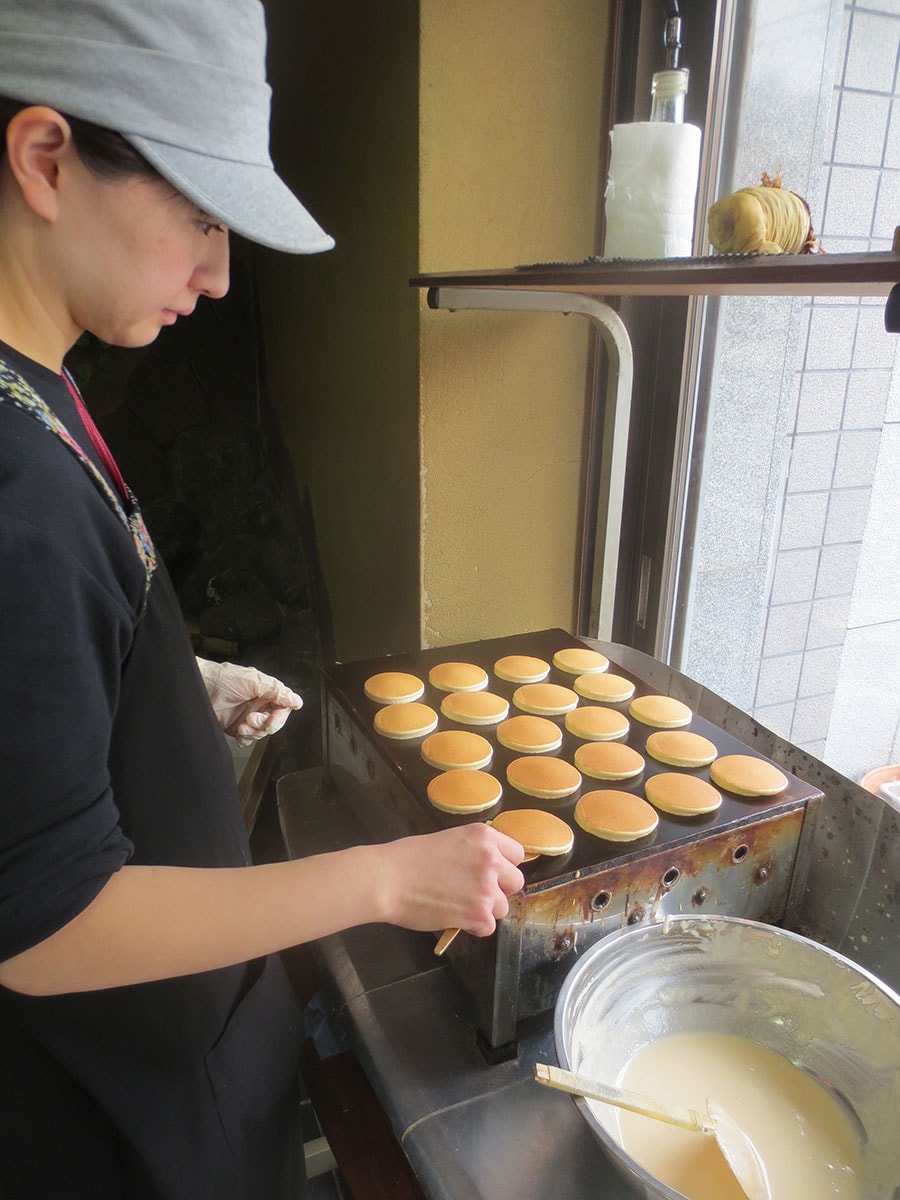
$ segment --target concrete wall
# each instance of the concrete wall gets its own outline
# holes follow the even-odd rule
[[[276,93],[272,148],[277,164],[339,245],[330,254],[305,260],[261,252],[258,258],[271,387],[301,484],[310,492],[340,658],[349,659],[571,622],[588,346],[587,324],[554,316],[429,313],[407,280],[418,270],[443,270],[584,257],[594,251],[609,6],[592,0],[392,0],[391,4],[362,5],[343,0],[269,0],[270,75]]]
[[[721,302],[706,428],[702,432],[702,478],[687,618],[687,650],[680,668],[745,710],[753,710],[766,610],[772,581],[771,550],[778,529],[794,400],[792,392],[803,327],[803,300],[782,297],[726,297]],[[757,0],[739,111],[734,114],[736,150],[733,178],[723,181],[722,194],[758,182],[763,171],[783,170],[785,184],[805,197],[817,215],[820,196],[820,164],[827,131],[828,91],[823,79],[833,72],[837,56],[837,0],[821,0],[786,11],[780,0]],[[805,53],[798,58],[794,48],[802,43]]]

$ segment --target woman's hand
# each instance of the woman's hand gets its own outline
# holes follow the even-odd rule
[[[127,985],[220,968],[367,923],[385,921],[423,932],[457,927],[479,936],[489,935],[509,908],[508,897],[524,886],[518,865],[525,853],[519,843],[482,823],[473,824],[376,846],[361,845],[304,859],[233,868],[158,867],[128,864],[113,874],[92,902],[59,931],[0,965],[0,985],[31,995],[49,995]]]
[[[302,698],[275,678],[260,672],[255,668],[226,663],[216,663],[198,657],[197,662],[215,713],[225,732],[236,739],[239,745],[246,746],[257,740],[282,728],[291,712],[302,707]]]
[[[430,931],[451,927],[460,928],[479,937],[493,933],[497,921],[507,915],[509,908],[508,897],[523,888],[524,878],[517,865],[525,858],[522,846],[511,838],[480,822],[431,834],[406,838],[376,847],[380,854],[380,891],[375,901],[381,913],[373,918],[415,930]]]

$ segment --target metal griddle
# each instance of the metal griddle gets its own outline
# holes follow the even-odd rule
[[[323,722],[325,778],[352,807],[355,817],[373,841],[426,832],[493,817],[503,808],[545,808],[570,823],[575,833],[573,850],[565,856],[540,858],[524,868],[526,885],[491,939],[457,937],[447,956],[478,1005],[478,1036],[488,1057],[501,1059],[515,1054],[517,1022],[553,1007],[562,981],[579,954],[609,930],[682,912],[717,912],[778,924],[788,905],[801,830],[810,808],[822,799],[822,792],[779,767],[789,780],[786,790],[774,797],[749,799],[723,792],[723,804],[717,812],[688,819],[662,814],[653,834],[632,843],[613,843],[591,836],[574,824],[573,811],[580,793],[610,787],[644,796],[644,781],[653,774],[679,769],[656,762],[644,749],[652,728],[632,720],[626,742],[645,757],[645,771],[633,780],[606,782],[585,777],[580,790],[560,801],[537,800],[516,791],[506,781],[506,767],[518,754],[499,745],[495,726],[466,726],[440,714],[443,692],[428,685],[428,670],[445,661],[464,661],[479,665],[489,673],[487,689],[510,700],[510,716],[518,713],[511,700],[518,685],[501,680],[492,672],[495,660],[510,654],[532,655],[550,663],[557,649],[589,645],[557,628],[326,668],[323,674]],[[480,814],[460,818],[434,809],[425,796],[428,782],[438,773],[421,759],[421,738],[404,741],[384,738],[372,728],[379,705],[366,698],[363,685],[372,674],[392,670],[410,672],[426,683],[422,700],[439,714],[438,729],[460,728],[479,733],[493,746],[493,759],[487,770],[504,784],[501,804]],[[719,754],[760,754],[696,712],[688,728],[713,742]],[[609,670],[634,681],[637,696],[661,691],[611,658]],[[568,733],[561,716],[551,718],[563,732],[563,746],[552,753],[571,762],[581,741]],[[552,667],[547,681],[572,686],[574,677]],[[709,780],[709,768],[685,772]],[[628,703],[607,706],[627,712]]]

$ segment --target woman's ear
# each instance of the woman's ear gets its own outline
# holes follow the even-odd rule
[[[50,222],[55,220],[58,212],[60,164],[74,151],[71,129],[65,118],[53,109],[45,106],[31,106],[18,111],[9,123],[6,135],[7,157],[10,170],[17,181],[26,204],[36,215]]]

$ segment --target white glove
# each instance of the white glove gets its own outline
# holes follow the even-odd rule
[[[196,660],[214,711],[225,732],[236,739],[239,745],[246,747],[256,740],[281,729],[291,712],[302,707],[302,698],[274,677],[262,673],[255,668],[226,663],[216,663],[198,657]]]

